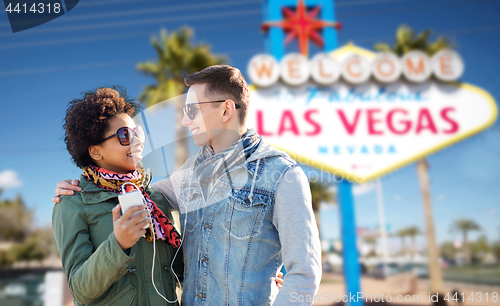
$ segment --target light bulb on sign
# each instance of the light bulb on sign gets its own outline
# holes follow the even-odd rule
[[[350,83],[355,84],[360,84],[367,81],[370,77],[371,72],[370,65],[367,59],[363,57],[356,54],[352,54],[346,58],[342,64],[342,77]]]
[[[455,81],[460,78],[464,71],[464,64],[459,54],[452,50],[446,49],[438,52],[433,56],[431,60],[432,64],[432,69],[435,76],[439,79],[443,81]]]
[[[376,57],[372,63],[372,73],[375,79],[383,83],[388,83],[396,81],[400,76],[402,71],[400,59],[394,54],[390,52],[380,52]]]
[[[251,59],[248,65],[247,69],[249,77],[253,84],[262,87],[266,87],[270,86],[274,84],[278,81],[280,74],[279,64],[273,56],[266,54],[258,54]]]
[[[428,79],[432,73],[432,69],[430,61],[428,57],[425,53],[421,51],[415,50],[416,51],[411,51],[405,54],[401,60],[402,64],[403,75],[410,81],[415,82],[422,82]]]
[[[289,85],[296,86],[303,84],[309,79],[310,75],[310,67],[308,59],[301,54],[297,53],[290,53],[283,58],[281,62],[281,77],[283,81]]]
[[[328,85],[332,84],[338,80],[340,76],[340,66],[338,62],[332,57],[325,53],[319,53],[311,59],[311,75],[314,81],[321,85]]]

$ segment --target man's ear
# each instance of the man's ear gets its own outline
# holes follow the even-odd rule
[[[223,122],[225,123],[234,116],[236,110],[234,101],[230,100],[226,100],[226,101],[224,104],[224,111],[222,119]]]
[[[100,152],[100,147],[96,145],[91,145],[93,146],[89,146],[88,151],[91,158],[95,160],[101,160],[102,158],[102,156]]]

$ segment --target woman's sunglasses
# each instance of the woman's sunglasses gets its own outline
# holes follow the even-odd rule
[[[145,134],[143,128],[140,126],[138,126],[134,129],[127,127],[122,127],[118,129],[116,133],[108,137],[107,137],[97,143],[99,144],[116,136],[117,136],[119,141],[122,146],[127,146],[131,144],[135,135],[141,142],[145,142]]]
[[[196,115],[197,108],[193,107],[195,105],[210,103],[218,103],[227,101],[227,99],[225,100],[221,100],[204,102],[192,103],[186,104],[183,109],[185,111],[184,112],[190,120],[194,120],[194,119]],[[235,108],[237,109],[241,108],[241,105],[237,104],[235,104]]]

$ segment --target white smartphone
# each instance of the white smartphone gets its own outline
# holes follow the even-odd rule
[[[144,203],[142,194],[137,190],[133,190],[135,191],[128,192],[124,194],[120,194],[118,197],[121,208],[122,214],[123,215],[130,207],[138,205],[143,205]],[[136,215],[142,211],[137,211],[132,214],[131,217],[132,218]],[[144,229],[148,228],[149,224],[148,224],[146,225],[145,225]]]

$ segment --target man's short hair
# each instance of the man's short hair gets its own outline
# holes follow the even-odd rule
[[[244,124],[248,112],[248,108],[250,100],[250,92],[249,87],[239,69],[226,65],[214,65],[197,72],[185,76],[184,83],[188,86],[195,84],[207,84],[205,95],[210,95],[223,96],[220,98],[227,98],[232,100],[237,104],[241,105],[239,112],[239,119],[241,124]]]

